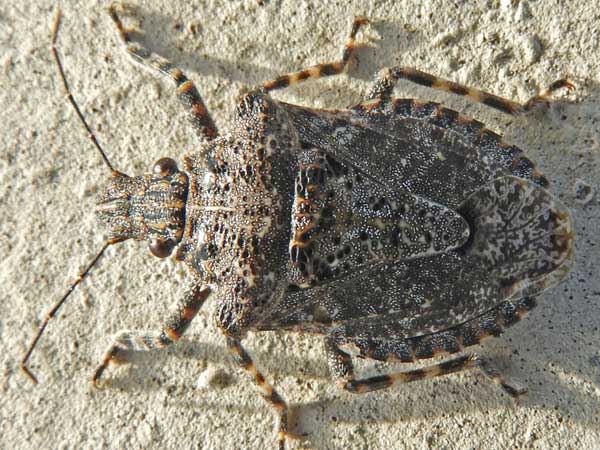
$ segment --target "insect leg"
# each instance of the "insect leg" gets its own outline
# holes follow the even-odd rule
[[[525,113],[540,103],[549,103],[548,97],[554,92],[562,88],[572,90],[576,87],[569,79],[561,79],[556,81],[523,104],[518,103],[483,91],[461,85],[412,68],[404,67],[385,68],[379,73],[369,94],[368,99],[376,99],[389,100],[394,86],[399,79],[404,79],[420,85],[467,97],[476,102],[484,104],[507,114],[518,115]]]
[[[358,394],[370,392],[377,390],[389,388],[397,384],[410,382],[448,374],[468,369],[472,367],[476,366],[477,356],[473,353],[446,360],[434,365],[408,371],[375,376],[361,379],[355,377],[350,355],[344,352],[336,346],[336,344],[329,339],[325,339],[325,347],[332,376],[339,387],[349,392]]]
[[[265,92],[281,89],[294,85],[309,79],[317,79],[323,77],[341,74],[352,57],[356,48],[355,37],[361,26],[369,22],[366,18],[356,17],[354,20],[349,38],[344,47],[341,61],[329,63],[319,64],[297,72],[280,76],[273,80],[267,82],[262,85]]]
[[[198,285],[193,288],[185,294],[183,299],[178,305],[177,310],[165,322],[161,331],[157,332],[149,331],[124,331],[118,334],[114,342],[107,351],[102,362],[95,371],[92,381],[96,386],[105,369],[106,369],[111,361],[118,361],[125,351],[149,351],[162,348],[178,340],[184,333],[206,299],[211,291]]]
[[[243,347],[238,339],[227,337],[227,346],[234,356],[236,363],[246,370],[252,377],[258,388],[260,395],[276,410],[279,419],[278,428],[278,440],[279,450],[284,450],[286,438],[294,438],[298,437],[289,431],[288,416],[288,408],[286,403],[268,381],[264,377],[261,372],[257,369],[249,355]]]
[[[200,95],[193,82],[188,79],[180,69],[164,58],[146,49],[138,43],[132,42],[130,33],[123,25],[118,15],[116,5],[114,4],[109,7],[108,11],[117,28],[126,50],[135,61],[148,68],[157,71],[170,78],[176,83],[177,89],[177,96],[179,100],[189,112],[192,125],[198,134],[210,141],[218,135],[218,131]]]
[[[337,348],[332,344],[334,349],[329,352],[329,366],[333,369],[332,376],[336,378],[336,384],[343,389],[349,392],[358,394],[370,392],[377,390],[389,388],[395,385],[444,375],[468,369],[472,367],[476,366],[477,356],[472,353],[443,361],[437,364],[417,369],[407,371],[375,376],[361,379],[354,378],[352,366],[347,364],[350,362],[350,355]],[[337,371],[336,368],[341,368],[343,371]]]
[[[482,358],[473,353],[449,359],[433,365],[408,371],[375,376],[362,379],[356,379],[350,355],[341,350],[331,339],[325,339],[325,348],[332,377],[339,387],[352,393],[364,393],[391,387],[397,384],[405,383],[448,374],[477,367],[489,378],[501,385],[506,392],[515,397],[525,393],[528,388],[518,383],[504,378],[488,359]]]

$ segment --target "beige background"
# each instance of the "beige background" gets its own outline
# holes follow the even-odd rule
[[[600,153],[600,6],[597,1],[381,1],[321,2],[321,7],[296,1],[188,2],[142,2],[135,14],[145,31],[144,43],[180,65],[197,84],[218,125],[226,130],[238,97],[248,88],[279,74],[338,58],[354,14],[367,15],[374,23],[362,34],[371,44],[359,52],[360,64],[347,75],[312,83],[276,95],[287,101],[315,107],[341,107],[359,102],[366,94],[371,74],[383,66],[406,64],[522,102],[555,79],[569,75],[579,88],[547,113],[516,119],[449,95],[401,82],[396,95],[441,101],[484,122],[525,149],[552,182],[551,191],[571,206],[577,229],[577,263],[569,281],[547,293],[534,313],[499,339],[488,341],[481,352],[496,358],[509,375],[529,384],[530,394],[516,402],[474,371],[363,396],[351,396],[331,384],[318,337],[268,334],[250,337],[246,342],[256,360],[296,409],[299,431],[308,433],[308,439],[290,447],[324,449],[600,448],[600,313],[598,197],[584,206],[576,202],[572,189],[579,178],[598,190]],[[155,354],[136,356],[135,364],[110,368],[107,388],[94,390],[89,380],[113,334],[122,329],[156,329],[186,282],[181,266],[153,259],[143,242],[113,247],[50,326],[30,364],[41,380],[35,387],[19,373],[18,363],[40,320],[104,242],[93,216],[94,197],[108,173],[65,100],[48,47],[56,2],[7,0],[0,3],[0,126],[3,132],[0,159],[0,250],[0,340],[0,447],[22,449],[191,449],[274,448],[273,415],[229,358],[211,317],[212,303],[201,313],[180,345]],[[75,96],[115,166],[126,173],[142,173],[160,156],[181,157],[199,147],[173,94],[173,87],[131,64],[120,48],[103,1],[64,1],[60,49]],[[380,373],[384,365],[360,364],[366,374]]]

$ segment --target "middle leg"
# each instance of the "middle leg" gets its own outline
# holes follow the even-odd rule
[[[278,415],[278,446],[279,450],[285,450],[285,442],[287,438],[295,438],[299,437],[289,431],[289,426],[288,407],[286,403],[278,393],[255,366],[250,356],[242,346],[240,340],[229,337],[227,339],[227,346],[234,356],[237,363],[251,375],[258,388],[260,394],[276,411]]]
[[[357,16],[354,20],[349,38],[344,47],[341,61],[316,65],[295,73],[283,75],[273,80],[267,82],[262,85],[265,92],[281,89],[297,84],[309,79],[317,79],[323,77],[341,74],[352,57],[356,48],[355,38],[361,26],[368,23],[367,19]]]

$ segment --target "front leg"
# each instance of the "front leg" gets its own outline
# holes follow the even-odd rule
[[[286,403],[273,387],[264,377],[254,364],[250,356],[242,346],[239,339],[227,337],[227,346],[234,356],[236,363],[246,370],[252,377],[258,388],[260,394],[275,410],[278,415],[278,446],[279,450],[285,450],[285,442],[287,438],[297,438],[294,434],[289,432],[288,413],[288,407]]]
[[[140,44],[132,41],[131,34],[129,30],[124,27],[119,17],[116,4],[112,4],[108,10],[110,16],[117,28],[121,40],[128,54],[138,63],[171,79],[176,85],[177,89],[176,93],[179,100],[187,110],[191,120],[192,125],[197,133],[209,142],[218,136],[218,131],[203,100],[193,82],[187,78],[181,70],[172,63],[161,56],[154,53],[145,48]]]
[[[180,339],[210,293],[209,289],[198,284],[184,295],[184,299],[178,303],[177,310],[165,321],[161,330],[157,332],[149,331],[123,331],[118,334],[114,342],[108,349],[102,362],[95,371],[92,381],[97,386],[98,382],[104,371],[112,361],[118,361],[121,356],[126,352],[131,351],[149,351],[162,348]]]

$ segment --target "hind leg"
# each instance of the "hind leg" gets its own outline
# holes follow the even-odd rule
[[[331,338],[325,338],[325,348],[332,377],[337,386],[349,392],[360,394],[388,388],[400,384],[436,377],[477,367],[489,378],[503,387],[508,394],[514,397],[524,394],[527,390],[524,386],[504,378],[498,370],[486,359],[478,357],[475,353],[471,353],[448,359],[432,365],[417,369],[363,378],[356,378],[350,356],[339,348]]]
[[[337,386],[351,393],[365,393],[383,389],[389,388],[397,384],[410,382],[443,375],[468,369],[476,366],[476,355],[472,353],[447,360],[437,364],[419,369],[393,373],[365,378],[356,378],[350,355],[344,352],[330,339],[325,339],[325,347],[332,376]]]
[[[491,311],[477,318],[442,332],[396,341],[368,339],[358,339],[339,340],[331,337],[325,339],[325,348],[332,377],[339,387],[356,393],[368,392],[393,386],[393,385],[443,375],[476,367],[488,378],[501,386],[509,395],[516,397],[527,392],[527,388],[520,382],[504,377],[489,359],[481,357],[474,353],[446,360],[434,365],[411,371],[373,377],[361,380],[355,378],[350,356],[339,347],[350,344],[359,351],[361,357],[383,361],[408,363],[435,357],[442,354],[455,354],[462,351],[467,347],[478,345],[487,338],[500,336],[505,328],[513,325],[526,316],[537,305],[533,298],[523,298],[517,300],[504,302]]]
[[[467,87],[409,67],[394,67],[384,69],[379,73],[368,96],[368,99],[380,99],[387,102],[390,98],[394,87],[401,78],[420,85],[468,97],[475,102],[484,104],[507,114],[514,115],[520,115],[532,109],[539,103],[548,103],[552,93],[563,88],[571,90],[576,88],[569,79],[561,79],[554,82],[547,88],[541,91],[526,102],[522,104],[476,89]]]

